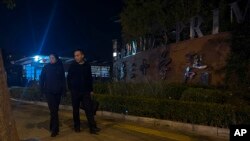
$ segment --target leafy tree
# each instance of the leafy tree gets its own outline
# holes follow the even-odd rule
[[[249,90],[250,86],[250,55],[249,57],[250,51],[249,45],[250,43],[250,31],[249,33],[250,27],[250,22],[245,22],[247,23],[238,24],[233,26],[234,28],[232,32],[232,36],[231,53],[229,57],[226,69],[226,81],[229,86],[233,89],[240,90]]]
[[[167,0],[127,0],[123,3],[125,3],[125,7],[121,14],[121,23],[122,27],[123,37],[129,40],[150,34],[154,34],[171,29],[175,26],[176,22],[181,21],[188,22],[191,17],[198,15],[204,16],[204,22],[208,23],[208,22],[212,23],[212,10],[216,8],[220,8],[220,18],[225,21],[225,15],[228,5],[227,0]],[[202,25],[202,30],[206,32],[211,32],[212,25],[205,24],[207,25]],[[224,27],[227,22],[222,22]]]
[[[149,34],[153,34],[165,29],[165,25],[167,18],[166,14],[164,11],[162,0],[127,0],[125,3],[126,7],[121,14],[121,23],[123,28],[123,32],[124,38],[129,39],[147,35]]]
[[[16,5],[15,0],[2,0],[3,3],[6,4],[7,8],[12,9],[16,7]]]

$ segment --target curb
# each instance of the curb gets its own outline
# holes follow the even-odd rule
[[[163,120],[152,118],[143,117],[133,116],[121,114],[105,111],[97,111],[96,115],[99,116],[107,117],[111,117],[116,119],[120,119],[133,122],[150,124],[153,125],[162,126],[166,126],[180,130],[200,134],[200,135],[215,136],[226,138],[228,138],[230,133],[229,134],[229,129],[225,128],[223,128],[208,126],[194,124],[177,122],[168,120]],[[31,104],[45,107],[49,107],[48,106],[46,102],[34,101],[28,101],[11,98],[12,101],[19,102],[27,104]],[[72,106],[64,105],[60,105],[60,109],[67,110],[72,110]],[[81,113],[85,113],[82,111],[81,109]]]

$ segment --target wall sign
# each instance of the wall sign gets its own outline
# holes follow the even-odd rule
[[[142,64],[140,67],[140,71],[142,72],[142,75],[147,75],[147,70],[150,66],[147,62],[147,60],[145,59],[143,59]]]
[[[161,75],[161,79],[165,80],[167,77],[167,73],[170,69],[169,65],[171,64],[172,60],[169,56],[169,49],[165,49],[161,54],[159,64],[158,66],[159,72],[160,77]]]

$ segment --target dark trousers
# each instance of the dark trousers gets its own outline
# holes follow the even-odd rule
[[[90,93],[84,93],[73,91],[72,92],[72,100],[73,114],[74,124],[74,128],[80,128],[80,116],[79,112],[80,108],[80,103],[82,102],[85,112],[88,122],[89,128],[91,129],[96,127],[96,123],[94,119],[93,106]]]
[[[50,131],[53,132],[59,132],[59,118],[58,116],[59,106],[61,98],[61,94],[55,93],[47,93],[46,96],[46,100],[47,98],[48,105],[50,112]]]

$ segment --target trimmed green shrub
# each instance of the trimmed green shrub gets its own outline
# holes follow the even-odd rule
[[[181,98],[182,94],[188,87],[184,85],[176,84],[167,84],[163,85],[163,89],[162,87],[163,91],[159,94],[161,95],[160,98],[165,97],[165,98],[179,100]]]
[[[19,87],[21,88],[11,88],[10,91],[12,97],[25,100],[37,100],[41,99],[41,91],[40,93],[39,89],[35,88],[23,88]]]
[[[122,113],[132,115],[164,119],[182,122],[214,126],[223,127],[227,127],[231,124],[250,124],[250,106],[236,106],[229,104],[224,104],[224,98],[223,94],[217,94],[221,91],[213,90],[206,90],[195,88],[183,88],[175,99],[163,98],[156,98],[139,95],[122,95],[100,94],[95,94],[95,98],[100,102],[100,110],[111,111],[111,112]],[[12,97],[25,100],[44,100],[41,95],[39,91],[31,88],[12,88],[10,91]],[[63,98],[61,103],[64,104],[71,105],[71,97],[69,93]],[[185,90],[182,95],[181,100],[174,100],[179,98],[182,90]],[[213,98],[219,95],[223,95],[218,98]],[[174,87],[172,91],[178,91]]]
[[[237,122],[242,121],[239,123],[250,124],[250,119],[249,121],[250,117],[250,108],[249,108],[250,106],[238,106],[237,108],[236,106],[235,113],[235,123],[240,124]]]
[[[108,94],[114,95],[133,96],[139,96],[155,98],[159,98],[178,99],[176,100],[180,99],[181,96],[183,91],[187,88],[187,86],[178,84],[169,84],[161,82],[157,83],[129,83],[119,82],[117,83],[110,83],[109,85],[109,89],[110,93]]]
[[[24,100],[31,101],[46,101],[45,95],[42,94],[39,89],[35,88],[25,88],[19,87],[21,88],[12,88],[10,89],[10,93],[12,98]],[[67,97],[63,96],[62,95],[61,104],[67,105],[71,105],[71,96],[69,92],[67,92],[66,96]]]
[[[222,104],[227,102],[230,98],[232,95],[232,94],[228,92],[224,92],[219,90],[213,89],[212,89],[194,88],[189,88],[184,91],[180,100],[185,101],[203,102],[214,103],[218,103]]]
[[[185,101],[170,100],[162,99],[163,100],[157,99],[144,98],[132,97],[116,96],[108,95],[97,95],[96,97],[100,104],[100,108],[103,110],[115,112],[120,113],[125,113],[126,109],[128,112],[128,114],[132,115],[150,117],[162,119],[166,119],[171,120],[183,122],[190,123],[206,125],[223,127],[227,127],[232,124],[241,124],[250,122],[250,107],[246,107],[243,109],[238,108],[234,106],[225,104],[224,105],[213,103],[201,103]]]
[[[109,92],[109,85],[112,83],[109,83],[105,82],[107,83],[96,82],[95,84],[94,82],[93,88],[94,86],[95,93],[102,94],[108,94]]]

